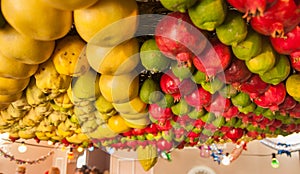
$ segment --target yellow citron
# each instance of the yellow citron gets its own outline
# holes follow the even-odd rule
[[[107,123],[110,129],[116,133],[121,133],[126,132],[130,130],[130,127],[126,124],[124,119],[121,116],[117,114],[118,115],[115,115],[109,118]]]
[[[1,8],[3,15],[9,24],[19,32],[27,36],[37,40],[55,40],[64,37],[68,33],[71,28],[73,20],[72,19],[72,11],[66,11],[57,9],[50,6],[45,3],[41,0],[1,0]]]
[[[93,5],[87,8],[82,9],[74,10],[74,23],[77,30],[79,34],[84,40],[88,42],[101,30],[113,23],[127,17],[134,16],[138,15],[138,8],[137,4],[135,0],[99,0]],[[137,24],[137,18],[129,21],[120,22],[122,23],[117,27],[110,28],[106,33],[99,36],[101,38],[105,37],[105,42],[102,43],[105,45],[113,45],[121,40],[125,37],[132,38],[127,36],[133,36],[136,30]]]
[[[74,76],[78,76],[83,74],[87,71],[88,71],[90,67],[86,57],[85,54],[84,50],[86,43],[77,35],[69,35],[57,41],[56,47],[52,56],[52,60],[54,65],[56,69],[59,74]]]
[[[0,60],[1,64],[0,69],[0,77],[5,77],[19,79],[29,78],[31,76],[36,72],[38,68],[38,64],[35,65],[25,64],[21,62],[15,61],[14,59],[6,57],[1,52],[0,55]]]
[[[146,126],[150,124],[150,121],[149,117],[141,117],[143,118],[135,119],[126,119],[124,118],[126,124],[131,128],[144,129],[142,128],[148,127]]]
[[[295,99],[295,100],[300,101],[300,74],[295,74],[291,75],[287,78],[286,83],[286,87],[287,93]]]
[[[55,41],[44,41],[36,40],[21,34],[9,25],[7,24],[2,28],[0,30],[0,50],[2,54],[17,61],[28,64],[39,64],[47,60],[51,55],[54,49],[55,45]]]
[[[147,104],[142,101],[139,96],[137,96],[128,102],[122,103],[112,103],[112,104],[117,111],[121,113],[128,114],[133,114],[142,113],[147,108]]]
[[[0,77],[0,94],[3,95],[8,95],[20,92],[26,88],[29,83],[30,79],[31,78],[20,79],[16,79],[10,78]]]
[[[73,10],[77,9],[86,8],[97,2],[99,0],[41,0],[46,3],[50,6],[58,9],[65,10]]]
[[[138,75],[135,71],[133,72],[117,76],[107,75],[101,75],[100,77],[99,84],[101,93],[105,99],[109,102],[114,103],[122,103],[127,102],[138,96],[139,86],[139,80]]]
[[[113,75],[118,75],[131,72],[137,65],[138,64],[140,59],[138,54],[139,50],[139,45],[137,39],[133,38],[118,45],[113,47],[103,47],[91,44],[87,45],[86,53],[88,61],[91,67],[96,71],[102,74]]]

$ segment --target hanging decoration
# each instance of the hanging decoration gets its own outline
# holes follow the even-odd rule
[[[44,161],[49,157],[54,154],[54,151],[52,150],[46,155],[40,157],[34,160],[26,160],[15,158],[14,155],[11,155],[6,152],[1,148],[0,149],[0,156],[4,156],[2,157],[9,159],[11,161],[15,161],[17,165],[24,164],[28,164],[30,165],[37,164]]]
[[[294,152],[299,151],[300,149],[300,143],[293,144],[279,143],[281,142],[277,143],[272,141],[268,139],[264,139],[264,140],[259,141],[266,146],[273,149],[278,151],[277,154],[285,154],[290,157],[291,157],[291,153]]]

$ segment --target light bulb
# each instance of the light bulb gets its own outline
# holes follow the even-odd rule
[[[78,152],[83,152],[84,148],[83,150],[83,147],[79,146],[77,149]]]
[[[224,155],[222,160],[221,163],[226,166],[230,165],[231,161],[231,157],[228,152],[227,154],[226,152],[226,155]]]
[[[92,146],[87,149],[91,152],[94,151],[94,146]]]
[[[53,145],[54,143],[52,142],[54,141],[48,140],[47,144],[49,145]]]
[[[274,168],[278,168],[279,166],[279,162],[276,157],[275,153],[272,154],[271,166]]]
[[[27,147],[24,143],[23,141],[21,144],[21,145],[18,146],[18,151],[21,153],[25,153],[27,151]]]

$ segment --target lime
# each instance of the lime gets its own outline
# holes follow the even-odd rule
[[[158,72],[162,71],[168,68],[172,60],[164,56],[160,51],[156,43],[155,39],[149,39],[143,43],[140,49],[140,57],[142,65],[149,71]]]
[[[142,101],[148,104],[155,103],[160,100],[162,96],[162,92],[160,90],[159,83],[155,81],[151,78],[147,78],[143,83],[140,89],[139,96]]]
[[[171,69],[174,75],[180,79],[181,80],[188,78],[190,78],[192,76],[195,69],[196,68],[192,65],[193,66],[182,66],[178,65],[178,62],[176,61],[172,61],[171,65]]]
[[[291,75],[287,78],[286,83],[286,87],[287,93],[295,99],[299,99],[300,97],[300,74],[295,74]]]
[[[182,13],[186,12],[187,9],[194,5],[197,1],[198,0],[160,0],[161,4],[167,9],[171,11],[178,11]]]

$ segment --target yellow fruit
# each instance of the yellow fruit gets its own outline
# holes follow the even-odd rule
[[[148,111],[145,111],[141,113],[130,114],[120,113],[120,114],[124,119],[129,120],[135,120],[145,118],[147,118],[149,115]]]
[[[73,20],[72,19],[72,11],[65,11],[54,8],[49,6],[41,0],[1,0],[1,8],[3,15],[9,24],[19,32],[27,36],[37,40],[55,40],[64,37],[68,33],[71,28]]]
[[[131,128],[133,128],[142,129],[146,127],[150,124],[150,120],[148,116],[147,117],[143,117],[138,119],[126,119],[124,118],[126,124]]]
[[[26,64],[39,64],[47,60],[51,55],[54,49],[55,45],[55,41],[44,41],[36,40],[21,34],[9,25],[7,24],[2,28],[0,30],[0,50],[2,54],[9,58],[11,58],[16,61],[19,61]]]
[[[8,95],[0,95],[0,104],[7,104],[15,101],[21,98],[22,96],[22,91],[20,92]]]
[[[138,54],[139,50],[139,45],[137,39],[133,38],[118,45],[114,47],[103,47],[91,44],[88,44],[87,47],[86,53],[88,61],[91,67],[96,71],[102,74],[111,75],[118,75],[131,72],[137,65],[138,64],[140,59]]]
[[[118,112],[126,114],[135,114],[143,112],[147,108],[147,104],[142,101],[138,95],[137,97],[136,97],[128,102],[122,103],[112,103],[114,107]]]
[[[69,35],[57,41],[56,47],[54,52],[52,56],[52,60],[55,67],[58,73],[66,75],[74,76],[78,76],[83,74],[87,71],[88,71],[90,67],[86,57],[85,54],[84,49],[86,44],[85,43],[78,35]]]
[[[1,64],[0,69],[0,77],[5,77],[19,79],[23,79],[28,78],[33,75],[37,71],[38,67],[38,65],[32,65],[26,64],[19,62],[16,61],[11,58],[9,58],[0,53],[0,60]]]
[[[89,138],[93,138],[97,139],[104,138],[111,138],[117,136],[118,134],[116,133],[111,129],[110,128],[107,124],[100,124],[95,131],[91,132],[87,132],[86,135],[88,135]]]
[[[109,128],[116,133],[121,133],[126,132],[130,130],[130,127],[126,124],[124,119],[119,115],[114,115],[109,118],[107,123]]]
[[[39,65],[39,67],[37,71],[34,75],[36,81],[36,85],[39,89],[45,93],[54,93],[65,92],[69,87],[71,83],[71,76],[67,76],[62,74],[60,74],[57,72],[51,59],[50,59],[45,62]]]
[[[93,41],[99,42],[100,40],[102,46],[114,45],[120,41],[124,41],[133,36],[136,30],[137,26],[137,18],[133,18],[132,20],[121,20],[121,19],[132,16],[136,16],[138,13],[138,8],[137,4],[135,0],[100,0],[88,8],[82,9],[74,10],[74,23],[77,30],[79,34],[85,41],[89,42],[92,38],[95,40]],[[106,28],[104,33],[98,34],[98,33],[111,24],[117,21],[121,21],[118,26],[115,26],[111,28]],[[98,38],[94,38],[95,34]]]
[[[99,82],[100,90],[103,96],[108,102],[115,103],[123,103],[129,101],[138,96],[139,86],[139,79],[137,74],[135,71],[130,73],[117,76],[105,75],[101,75],[100,78]]]
[[[286,87],[287,93],[295,99],[295,100],[300,101],[300,74],[295,74],[291,75],[287,78],[286,83]]]
[[[73,10],[77,9],[86,8],[97,2],[97,0],[41,0],[44,2],[48,5],[54,8],[55,8],[63,10]]]
[[[30,79],[31,78],[21,79],[14,79],[10,78],[0,77],[0,94],[3,95],[7,95],[16,93],[20,92],[26,88],[29,83]]]

